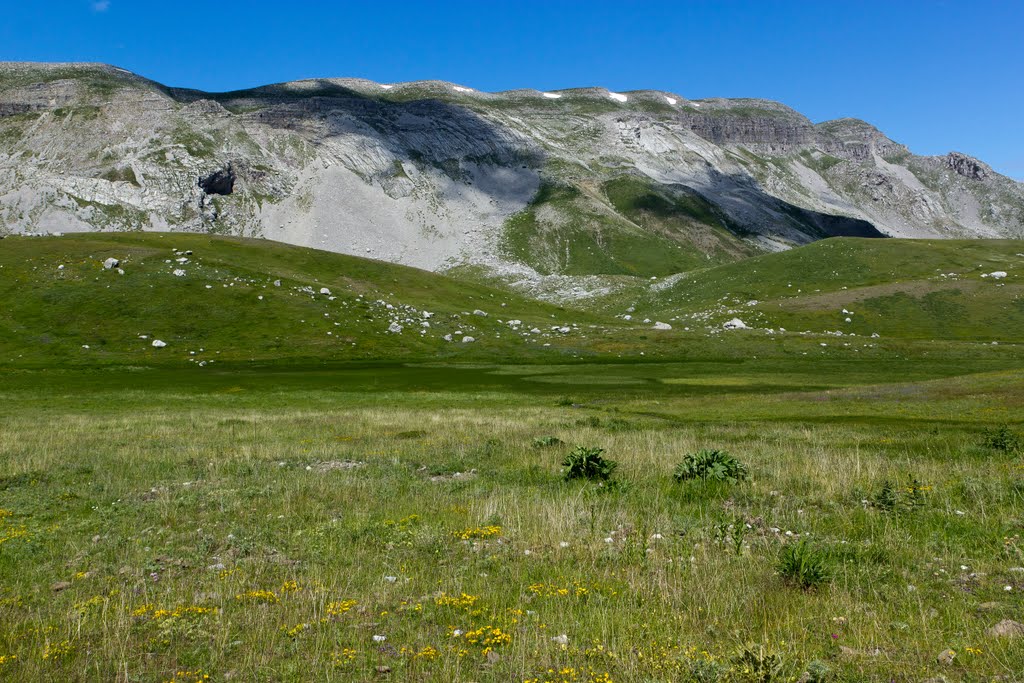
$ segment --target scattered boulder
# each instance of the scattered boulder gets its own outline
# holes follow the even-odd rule
[[[658,321],[654,323],[654,324],[652,329],[659,330],[670,330],[673,328],[670,324]]]
[[[163,341],[159,339],[154,339],[151,344],[152,347],[157,348],[163,348],[167,346],[167,344]]]
[[[403,331],[404,327],[396,322],[392,322],[388,327],[387,332],[393,334],[399,334]]]
[[[984,274],[980,277],[984,278],[1002,279],[1007,277],[1007,271],[995,271],[990,273]]]
[[[748,329],[750,328],[740,319],[738,318],[734,318],[723,324],[723,328],[727,330]]]
[[[173,275],[177,277],[182,277],[186,275],[186,271],[185,271],[181,269],[174,269],[172,272]]]
[[[324,473],[332,471],[341,471],[353,469],[361,467],[366,464],[360,461],[344,460],[337,460],[335,461],[324,461],[315,463],[306,469],[320,473]]]
[[[937,657],[937,663],[948,666],[952,664],[956,656],[956,652],[951,649],[944,649]]]
[[[1014,638],[1024,636],[1024,624],[1010,619],[1004,619],[988,629],[985,634],[991,637],[999,637]]]
[[[461,339],[463,343],[471,343],[476,341],[474,337],[470,336],[465,336]]]
[[[325,287],[324,287],[319,290],[319,294],[326,295],[331,295],[331,292],[329,288]]]
[[[484,311],[479,309],[477,309],[473,311],[473,315],[484,317],[487,317],[488,315],[489,314]]]
[[[111,257],[106,259],[103,263],[103,267],[108,270],[116,268],[120,265],[120,261],[115,258]]]

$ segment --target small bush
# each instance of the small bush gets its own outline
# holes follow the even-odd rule
[[[545,436],[543,437],[535,438],[532,443],[534,448],[540,448],[556,446],[563,444],[563,441],[554,436]]]
[[[807,666],[804,674],[800,680],[806,683],[826,683],[832,679],[830,667],[825,663],[819,660],[812,660]]]
[[[602,456],[604,449],[600,448],[588,448],[579,446],[567,455],[561,465],[566,468],[563,476],[566,481],[578,478],[605,481],[609,480],[619,464]]]
[[[748,474],[748,467],[725,451],[704,449],[694,454],[687,455],[683,461],[676,466],[673,477],[678,481],[697,479],[737,483],[746,479]]]
[[[786,582],[806,590],[810,590],[824,584],[830,579],[825,554],[809,545],[805,540],[801,540],[797,543],[784,546],[781,551],[777,569],[779,573]]]
[[[1016,453],[1022,449],[1022,440],[1020,435],[1010,429],[1006,424],[998,427],[987,429],[983,434],[983,444],[986,448],[1007,453]]]
[[[781,679],[782,660],[779,655],[769,652],[764,645],[746,647],[734,660],[735,666],[739,674],[738,680],[751,683],[770,683]]]
[[[888,513],[898,513],[913,512],[926,505],[926,493],[932,488],[923,484],[915,478],[908,486],[902,488],[888,480],[884,481],[878,493],[873,496],[872,504],[875,508]]]
[[[893,512],[897,510],[899,502],[898,494],[894,485],[888,480],[884,481],[880,490],[874,497],[873,503],[876,508],[886,512]]]

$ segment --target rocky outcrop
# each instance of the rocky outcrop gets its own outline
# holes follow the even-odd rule
[[[992,171],[988,166],[976,159],[967,155],[956,152],[951,152],[944,157],[946,165],[959,175],[974,180],[984,180],[992,175]]]

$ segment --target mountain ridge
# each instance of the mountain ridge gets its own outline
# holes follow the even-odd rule
[[[691,100],[672,92],[653,90],[614,92],[601,88],[485,92],[442,81],[379,84],[363,79],[305,79],[222,93],[169,87],[111,65],[0,62],[0,233],[132,229],[183,230],[262,237],[442,271],[469,267],[506,281],[527,285],[562,276],[656,276],[785,248],[836,235],[919,237],[1015,237],[1024,235],[1024,186],[968,155],[917,156],[867,122],[844,118],[816,123],[782,103],[749,98]],[[220,172],[228,192],[210,192],[200,181]]]

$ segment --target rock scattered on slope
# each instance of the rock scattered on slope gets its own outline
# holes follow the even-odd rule
[[[670,324],[658,321],[653,324],[653,329],[658,330],[670,330],[673,328]]]
[[[1007,277],[1007,272],[1003,271],[996,271],[981,275],[982,278],[1002,279]]]
[[[108,270],[116,268],[120,265],[120,261],[115,258],[111,257],[106,259],[103,263],[103,267]]]
[[[985,633],[991,637],[1003,637],[1014,638],[1024,636],[1024,624],[1010,619],[1004,619],[988,629]]]
[[[740,319],[738,318],[734,318],[723,324],[723,328],[727,330],[748,329],[750,328]]]
[[[167,346],[167,344],[163,341],[159,339],[154,339],[151,344],[152,347],[157,348],[163,348]]]

